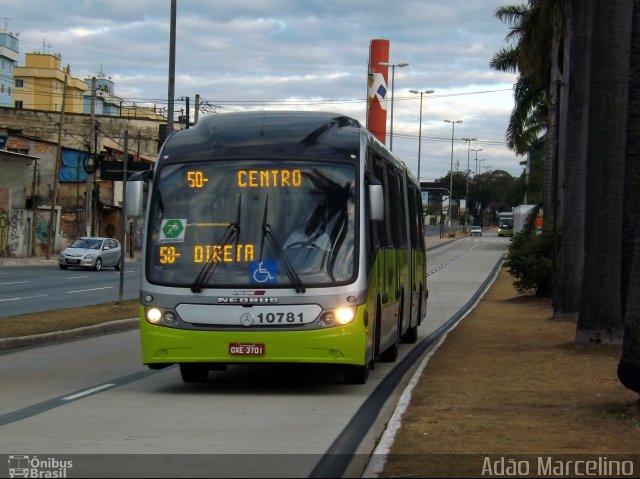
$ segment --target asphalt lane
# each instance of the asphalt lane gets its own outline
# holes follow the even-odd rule
[[[17,265],[0,269],[0,318],[21,314],[47,311],[57,309],[92,305],[112,302],[119,300],[120,272],[110,268],[99,271],[89,271],[78,269],[59,270],[58,265],[44,264],[42,265]],[[133,299],[138,297],[139,291],[141,264],[136,262],[127,262],[124,269],[123,299]]]
[[[231,366],[228,371],[212,373],[205,384],[183,384],[175,367],[157,372],[147,371],[140,363],[138,331],[122,333],[22,350],[0,356],[0,449],[19,454],[67,454],[78,461],[91,460],[94,468],[85,477],[96,477],[96,457],[90,454],[116,454],[101,471],[117,476],[119,464],[129,462],[128,477],[156,475],[182,477],[308,477],[322,458],[343,438],[365,435],[358,452],[364,459],[371,452],[397,402],[397,395],[373,405],[369,399],[387,379],[395,368],[408,357],[417,345],[401,344],[399,363],[378,363],[365,386],[346,386],[336,370],[299,365],[259,366]],[[419,329],[418,345],[469,301],[506,249],[507,240],[487,236],[480,238],[463,238],[431,250],[429,256],[429,287],[431,292],[427,319]],[[377,418],[376,424],[351,424],[361,410]],[[144,454],[170,457],[172,461],[151,461]],[[144,467],[156,465],[156,471]],[[74,474],[83,468],[74,466]]]

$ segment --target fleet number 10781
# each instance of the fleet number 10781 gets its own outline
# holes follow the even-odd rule
[[[285,324],[302,323],[304,322],[302,313],[296,314],[292,312],[283,313],[285,312],[280,312],[274,313],[270,312],[268,313],[260,313],[256,315],[259,324]]]

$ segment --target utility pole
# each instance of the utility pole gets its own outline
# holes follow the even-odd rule
[[[64,114],[66,99],[66,92],[69,72],[70,70],[68,64],[65,71],[65,77],[63,87],[60,120],[58,135],[58,143],[54,169],[52,189],[52,194],[50,215],[48,235],[46,254],[46,259],[50,259],[50,256],[55,245],[55,237],[54,233],[55,227],[54,221],[55,217],[55,208],[57,200],[57,194],[58,176],[61,160],[61,151],[62,147],[61,143],[62,139],[62,132],[64,120]]]
[[[171,0],[170,40],[169,69],[168,94],[168,102],[167,121],[166,136],[170,135],[173,131],[174,100],[175,80],[175,61],[176,39],[176,22],[177,0]]]
[[[464,218],[465,224],[463,230],[466,233],[466,227],[468,223],[468,211],[470,206],[469,197],[469,185],[470,169],[469,165],[470,161],[470,148],[471,142],[477,140],[477,138],[463,138],[464,141],[468,143],[468,157],[466,175],[466,201],[465,214]]]
[[[32,188],[32,201],[31,205],[32,209],[32,214],[31,237],[31,248],[30,255],[35,256],[36,227],[37,202],[36,199],[36,186],[37,174],[38,160],[35,158],[33,167],[34,169],[33,173]]]
[[[85,194],[86,198],[85,217],[85,234],[91,237],[92,211],[92,207],[93,203],[92,198],[92,178],[87,167],[86,193]],[[96,84],[97,80],[93,75],[91,85],[90,121],[90,134],[95,131],[95,119],[96,97]],[[88,154],[89,152],[89,157],[87,160],[87,166],[89,165],[89,161],[91,157],[91,147],[89,142]],[[94,151],[93,162],[95,169],[97,151]]]
[[[194,114],[194,125],[197,124],[199,117],[200,99],[200,95],[198,94],[197,93],[195,97]]]
[[[126,233],[126,195],[128,160],[128,130],[125,130],[124,135],[124,147],[123,170],[123,175],[122,179],[123,183],[122,192],[122,205],[120,223],[120,242],[121,246],[120,267],[120,274],[118,304],[122,304],[123,296],[124,274],[125,253],[126,245],[125,237]]]
[[[189,129],[190,119],[190,97],[187,96],[186,99],[186,116],[185,114],[186,124],[185,129]]]

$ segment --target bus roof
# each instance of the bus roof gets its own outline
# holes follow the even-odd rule
[[[361,133],[367,130],[356,120],[338,113],[322,112],[288,111],[260,111],[211,115],[200,119],[194,128],[177,131],[168,137],[159,155],[159,162],[168,163],[188,160],[193,161],[221,158],[275,158],[294,155],[299,158],[333,158],[348,159],[359,156]]]

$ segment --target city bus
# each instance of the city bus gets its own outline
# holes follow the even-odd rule
[[[140,300],[140,328],[142,363],[155,370],[178,363],[183,382],[205,382],[210,371],[224,370],[232,364],[283,363],[331,364],[341,368],[346,383],[364,384],[376,361],[396,361],[400,342],[415,343],[427,308],[426,255],[419,185],[406,166],[356,120],[336,113],[267,111],[211,115],[200,120],[194,128],[173,132],[163,144],[153,171],[136,174],[127,182],[127,214],[136,217],[145,209],[145,232]],[[143,193],[147,195],[146,208],[142,208]]]
[[[513,212],[499,212],[497,215],[497,219],[498,229],[497,233],[499,237],[504,236],[513,236]]]

